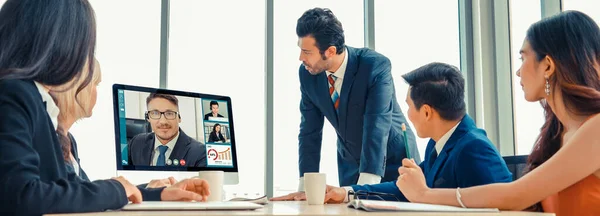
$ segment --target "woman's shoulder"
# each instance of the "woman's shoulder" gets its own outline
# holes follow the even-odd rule
[[[576,137],[582,137],[580,136],[592,138],[596,136],[597,130],[600,126],[600,113],[599,113],[588,116],[583,122],[582,122],[580,127],[574,131],[572,131],[572,136],[567,136],[567,134],[564,135],[567,137],[563,137],[563,142],[566,140],[570,140]],[[585,140],[589,140],[588,138],[584,138]]]
[[[600,114],[599,116],[600,113],[596,113],[597,114],[593,114],[586,118],[586,119],[583,123],[582,125],[584,125],[588,122],[593,119],[598,119],[600,118]],[[598,120],[596,124],[599,124]]]
[[[33,97],[22,97],[25,95],[32,95],[39,94],[34,82],[30,80],[15,80],[5,79],[0,81],[0,93],[1,91],[0,97],[8,97],[20,100],[27,100]]]
[[[36,116],[36,113],[41,113],[44,111],[42,98],[38,89],[33,81],[21,80],[0,80],[0,108],[6,115],[10,115],[15,116],[14,111],[18,111],[18,113],[30,115],[30,117]],[[7,116],[1,115],[5,118]]]

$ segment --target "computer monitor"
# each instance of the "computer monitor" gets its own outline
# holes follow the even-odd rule
[[[154,179],[175,176],[182,178],[197,176],[198,171],[209,170],[223,170],[225,174],[225,184],[235,184],[239,183],[232,105],[230,97],[172,90],[151,88],[118,84],[113,84],[113,91],[116,158],[118,175],[122,175],[136,183],[142,183]]]

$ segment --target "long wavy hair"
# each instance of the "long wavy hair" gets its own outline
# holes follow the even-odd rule
[[[213,127],[213,128],[212,132],[216,134],[216,135],[220,135],[222,131],[223,128],[222,128],[220,124],[216,123]],[[218,127],[220,127],[221,130],[217,132],[216,129]]]
[[[60,92],[75,89],[76,96],[89,85],[93,77],[93,73],[84,73],[94,69],[94,58],[96,39],[96,25],[94,12],[88,0],[7,0],[0,10],[0,80],[8,80],[15,79],[35,81],[47,86],[52,86],[55,92]],[[70,149],[70,141],[67,147],[63,144],[63,151],[68,157]],[[59,140],[70,140],[65,137],[60,137],[62,133],[58,128]]]
[[[562,96],[562,100],[553,100],[554,103],[563,103],[567,111],[579,116],[590,116],[600,112],[600,81],[599,77],[600,47],[600,29],[594,20],[582,12],[576,11],[566,11],[556,15],[542,20],[534,24],[528,29],[526,38],[536,55],[538,62],[547,56],[553,60],[556,66],[555,73],[549,77],[551,92],[549,97],[556,98],[557,93]],[[545,122],[528,159],[526,173],[535,169],[552,157],[561,147],[562,139],[565,129],[545,99],[541,103],[544,109]],[[541,204],[537,203],[528,210],[543,211]]]
[[[57,132],[63,155],[64,160],[70,163],[70,156],[72,143],[71,139],[67,134],[69,129],[64,123],[71,120],[75,120],[76,121],[91,116],[91,112],[93,105],[91,101],[93,88],[100,82],[101,76],[100,65],[95,61],[95,67],[93,71],[84,70],[84,76],[91,72],[92,76],[91,84],[86,86],[85,88],[78,92],[76,88],[71,88],[67,90],[55,91],[49,92],[60,111],[58,117],[58,123]],[[84,81],[79,79],[79,83],[69,83],[62,85],[65,86],[73,85],[78,86]]]

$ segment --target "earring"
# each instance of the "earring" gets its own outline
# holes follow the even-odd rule
[[[546,95],[550,95],[550,87],[549,80],[550,79],[546,78],[545,83],[545,91]]]

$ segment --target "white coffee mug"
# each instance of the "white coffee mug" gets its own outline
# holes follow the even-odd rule
[[[200,171],[198,177],[198,178],[206,180],[208,182],[210,194],[207,201],[223,201],[223,192],[224,172],[222,171]]]
[[[309,205],[320,205],[324,204],[324,200],[326,191],[326,173],[304,173],[304,186],[307,200]]]

